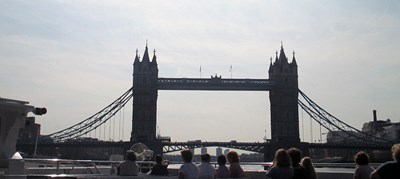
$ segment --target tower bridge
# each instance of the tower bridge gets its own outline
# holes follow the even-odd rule
[[[211,78],[158,78],[158,66],[155,51],[151,61],[149,56],[147,44],[142,59],[140,59],[137,51],[133,65],[133,109],[131,141],[144,143],[154,149],[158,149],[157,153],[162,153],[160,146],[165,145],[157,141],[156,130],[157,99],[159,90],[190,90],[245,91],[269,91],[269,98],[271,110],[271,129],[272,137],[271,141],[275,142],[295,144],[299,146],[305,146],[300,143],[298,120],[298,106],[297,102],[298,96],[298,80],[297,63],[294,54],[290,63],[286,56],[282,45],[279,54],[276,53],[275,61],[271,63],[268,71],[269,79],[224,79],[220,76],[211,76]]]
[[[149,56],[147,43],[141,60],[137,50],[133,65],[133,85],[124,94],[109,105],[92,116],[75,125],[49,135],[41,137],[39,145],[45,147],[57,146],[62,147],[71,147],[82,146],[95,148],[109,146],[125,149],[131,145],[140,142],[145,144],[157,154],[165,153],[180,150],[184,148],[190,148],[214,146],[233,148],[264,153],[266,161],[271,159],[277,148],[299,147],[307,156],[309,149],[379,149],[389,150],[393,142],[366,134],[336,118],[323,109],[298,89],[298,68],[294,52],[291,62],[286,56],[282,45],[280,51],[276,52],[275,61],[271,59],[268,71],[269,79],[226,79],[216,75],[209,78],[158,78],[158,65],[155,50],[151,62]],[[264,143],[252,142],[248,143],[240,142],[171,142],[161,137],[156,135],[157,123],[157,99],[159,90],[197,90],[220,91],[269,91],[271,130],[271,138]],[[129,142],[116,142],[112,144],[102,141],[83,141],[77,142],[72,141],[86,135],[103,125],[123,107],[132,97],[132,128]],[[344,131],[343,139],[350,136],[356,139],[349,143],[339,144],[317,144],[300,142],[298,105],[313,119],[329,131]],[[32,142],[25,145],[33,146]]]

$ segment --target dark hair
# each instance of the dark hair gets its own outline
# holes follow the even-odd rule
[[[303,166],[305,171],[304,175],[309,176],[305,178],[311,178],[316,179],[316,175],[315,170],[313,166],[312,159],[309,157],[304,157],[301,161],[301,166]]]
[[[363,151],[358,152],[354,157],[354,160],[357,165],[367,165],[369,162],[369,158],[368,154]]]
[[[132,150],[128,150],[127,153],[127,160],[134,161],[136,161],[136,155],[134,151]]]
[[[155,159],[156,163],[161,163],[163,159],[162,160],[162,156],[158,155],[157,155]]]
[[[297,148],[293,148],[295,147],[291,148],[287,151],[292,161],[292,165],[296,166],[299,165],[300,162],[302,158],[302,152]]]
[[[232,163],[239,163],[239,154],[238,156],[237,152],[233,151],[229,151],[231,152],[228,152],[227,157],[229,162]]]
[[[226,157],[223,155],[219,155],[217,161],[219,165],[225,165],[226,163]]]
[[[206,153],[207,154],[201,155],[201,160],[204,162],[210,162],[211,156],[210,155]]]
[[[278,149],[275,154],[274,165],[274,166],[281,167],[289,167],[291,164],[291,159],[287,151],[283,149]]]
[[[181,155],[184,162],[188,163],[192,161],[193,154],[192,153],[189,149],[185,149],[181,151]]]

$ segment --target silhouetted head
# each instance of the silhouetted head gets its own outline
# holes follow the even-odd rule
[[[393,159],[397,162],[400,163],[400,143],[398,144],[393,145],[391,150],[392,152]]]
[[[223,155],[219,155],[217,161],[219,166],[220,165],[225,165],[226,163],[226,157]]]
[[[189,149],[185,149],[181,151],[181,155],[184,162],[186,163],[190,163],[192,160],[193,155],[191,151]]]
[[[210,155],[206,153],[207,154],[201,155],[201,159],[203,163],[204,162],[209,163],[211,159],[211,156]]]
[[[127,160],[134,161],[136,161],[136,155],[134,151],[132,150],[128,150],[127,153]]]
[[[157,155],[155,159],[156,163],[162,163],[162,159],[163,161],[162,156],[158,155]]]
[[[287,151],[283,149],[278,149],[275,154],[274,165],[274,166],[281,167],[289,167],[291,164],[291,159]]]
[[[239,163],[239,157],[238,153],[234,151],[230,151],[229,153],[228,151],[227,157],[228,161],[230,162],[228,163]]]
[[[369,158],[368,154],[362,151],[358,152],[354,157],[354,160],[357,165],[367,165],[369,162]]]
[[[287,152],[289,155],[291,159],[293,167],[294,166],[300,165],[299,164],[302,158],[302,152],[297,148],[296,148],[292,147],[294,148],[290,148]]]
[[[311,158],[309,157],[304,157],[301,161],[301,165],[305,168],[313,168],[313,164]]]

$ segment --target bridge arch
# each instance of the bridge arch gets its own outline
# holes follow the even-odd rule
[[[180,151],[187,148],[192,149],[204,147],[222,147],[226,148],[237,149],[247,151],[260,153],[264,153],[265,151],[265,143],[253,142],[234,142],[230,141],[232,142],[173,142],[165,143],[163,146],[163,153],[166,153]]]

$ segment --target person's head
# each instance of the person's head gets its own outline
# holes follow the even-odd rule
[[[274,166],[281,167],[287,167],[291,166],[291,159],[286,150],[282,149],[278,149],[275,154],[274,165]]]
[[[217,161],[219,166],[220,165],[225,165],[226,163],[226,157],[223,155],[219,155]]]
[[[395,161],[399,163],[400,163],[400,143],[398,144],[394,144],[391,149],[392,153],[392,156]]]
[[[132,161],[136,161],[136,155],[134,151],[132,150],[128,150],[127,153],[127,158],[125,159]]]
[[[304,157],[301,161],[301,165],[305,168],[313,168],[313,166],[312,161],[310,157]]]
[[[228,151],[227,157],[228,161],[230,162],[228,163],[239,163],[239,157],[238,153],[234,151],[230,151],[229,153]]]
[[[294,148],[291,148],[287,151],[291,159],[292,163],[292,165],[296,166],[297,164],[298,166],[301,160],[302,156],[302,155],[301,151],[299,149],[292,147]]]
[[[191,151],[189,149],[185,149],[181,151],[181,155],[184,162],[187,163],[191,162],[192,160],[193,155]]]
[[[358,152],[354,157],[354,160],[357,165],[367,165],[369,162],[369,158],[368,154],[362,151]]]
[[[202,162],[206,163],[210,163],[211,158],[209,154],[207,153],[202,155],[201,154],[201,158]]]
[[[157,163],[161,164],[163,159],[162,160],[162,156],[158,155],[157,155],[155,159],[156,163]]]

